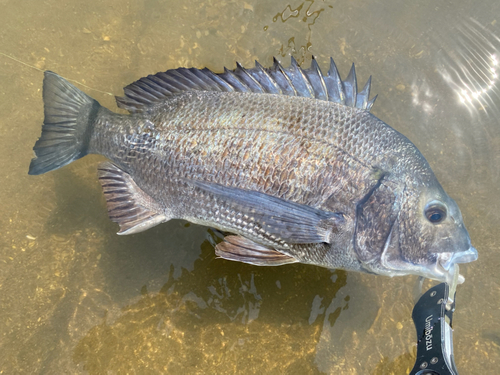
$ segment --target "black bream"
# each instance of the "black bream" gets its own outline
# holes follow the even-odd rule
[[[370,82],[358,94],[354,66],[346,79],[342,82],[333,61],[327,75],[323,75],[314,59],[309,69],[301,69],[293,58],[291,66],[285,69],[276,61],[268,70],[257,63],[254,69],[237,68],[218,75],[207,69],[181,68],[143,78],[125,88],[125,96],[117,99],[118,106],[129,111],[129,115],[113,113],[53,72],[45,72],[43,91],[45,117],[41,136],[34,146],[35,155],[28,173],[35,175],[59,168],[89,153],[105,155],[110,161],[99,165],[99,177],[107,202],[110,218],[121,226],[119,234],[136,233],[172,219],[183,219],[231,233],[216,248],[216,254],[222,258],[258,265],[278,265],[297,262],[391,276],[413,274],[450,282],[454,275],[457,263],[467,263],[477,258],[457,205],[443,190],[423,156],[409,140],[368,112],[375,99],[369,100]]]

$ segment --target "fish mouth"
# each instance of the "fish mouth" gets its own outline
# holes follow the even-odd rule
[[[434,266],[430,270],[431,275],[427,277],[443,281],[451,285],[455,275],[458,271],[458,267],[457,264],[468,263],[477,260],[478,256],[477,250],[471,246],[468,250],[452,253],[442,253],[438,255],[438,258]],[[462,284],[465,279],[462,275],[458,275],[458,284]]]
[[[403,265],[401,262],[382,258],[382,264],[385,270],[380,272],[389,276],[413,274],[425,277],[429,279],[445,282],[451,285],[457,272],[459,272],[457,264],[464,263],[468,263],[477,260],[478,256],[477,250],[471,246],[468,250],[457,252],[448,252],[437,254],[437,260],[431,265],[425,265],[407,264]],[[465,279],[462,275],[458,275],[458,284],[463,283]]]
[[[474,247],[470,247],[468,250],[454,253],[443,253],[438,256],[438,261],[443,268],[448,271],[455,264],[468,263],[477,260],[478,256],[478,252]]]

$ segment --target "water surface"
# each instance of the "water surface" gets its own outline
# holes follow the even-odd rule
[[[110,109],[115,109],[113,94],[122,95],[121,88],[141,76],[181,66],[208,67],[219,72],[226,66],[234,69],[236,60],[251,68],[255,59],[268,66],[275,55],[287,66],[291,55],[307,67],[313,53],[325,72],[332,55],[344,77],[355,61],[360,84],[373,75],[373,92],[380,95],[371,112],[410,138],[425,155],[445,189],[458,202],[480,260],[461,268],[467,282],[458,288],[454,339],[457,367],[462,374],[494,374],[500,361],[500,283],[499,279],[500,209],[500,83],[499,3],[492,0],[471,4],[462,0],[447,3],[382,1],[194,1],[129,0],[45,2],[3,0],[0,16],[0,166],[0,373],[179,374],[282,374],[406,374],[415,362],[415,333],[411,315],[416,277],[390,278],[324,269],[306,265],[262,268],[215,259],[209,229],[174,220],[137,235],[117,236],[118,227],[107,218],[105,204],[95,172],[101,157],[90,156],[42,177],[26,175],[43,117],[41,93],[43,70],[48,69],[79,83],[81,88]]]

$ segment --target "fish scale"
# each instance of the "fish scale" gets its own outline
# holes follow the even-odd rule
[[[266,113],[261,114],[252,121],[252,116],[247,116],[245,121],[238,120],[242,113],[250,112],[255,113],[255,108],[260,108],[262,103],[259,97],[253,94],[238,94],[246,97],[240,98],[240,102],[251,103],[238,110],[231,121],[225,121],[221,124],[225,134],[221,135],[219,122],[211,123],[202,122],[197,116],[189,121],[200,125],[194,126],[185,132],[175,132],[184,118],[175,118],[168,123],[169,119],[163,119],[166,138],[178,145],[172,157],[166,155],[162,156],[167,161],[174,157],[187,161],[177,165],[175,160],[170,161],[172,173],[185,176],[183,165],[195,165],[199,167],[197,173],[191,174],[192,179],[204,179],[215,174],[210,168],[216,161],[222,159],[218,156],[226,152],[225,159],[232,165],[227,171],[218,169],[218,179],[211,182],[235,185],[277,195],[275,184],[258,184],[262,176],[255,176],[252,180],[258,180],[253,185],[246,179],[237,179],[239,174],[249,169],[252,160],[245,161],[239,156],[245,149],[234,140],[257,139],[249,153],[260,156],[260,165],[271,167],[276,170],[271,179],[279,182],[282,171],[291,169],[297,159],[300,168],[296,173],[299,178],[295,181],[294,190],[298,198],[305,192],[309,191],[317,178],[325,178],[327,165],[332,165],[328,173],[338,174],[334,159],[317,158],[317,154],[324,153],[333,154],[339,147],[334,144],[336,138],[329,139],[326,134],[332,137],[335,129],[325,121],[322,125],[313,123],[311,114],[302,113],[304,126],[297,132],[291,131],[288,125],[290,120],[287,109],[282,111],[285,115],[280,118],[275,112],[269,121],[264,122],[260,119],[271,117]],[[211,107],[214,114],[227,112],[226,106],[234,106],[238,104],[232,96],[228,102],[216,107],[223,99],[217,98],[205,105]],[[288,151],[295,146],[299,149],[297,139],[306,139],[319,151],[315,154],[310,154],[302,147],[291,157]],[[199,154],[192,158],[191,145],[194,138],[197,146],[203,145],[207,155]],[[225,148],[218,147],[220,140],[225,138],[232,139],[234,143]],[[330,106],[329,110],[328,117],[335,118],[336,112]],[[189,104],[183,103],[179,106],[189,112],[191,109]],[[319,136],[313,131],[318,128],[323,128]],[[307,129],[308,121],[312,123],[313,130]],[[340,152],[350,157],[350,153],[343,151],[340,147]],[[287,102],[283,104],[289,107],[294,105]],[[227,123],[231,123],[230,127],[223,127]],[[282,152],[282,148],[288,148],[287,152]],[[317,191],[311,191],[313,196]],[[260,133],[267,133],[263,137]],[[234,152],[227,153],[228,149]],[[299,102],[297,106],[304,105]],[[285,199],[291,198],[285,195]],[[200,105],[199,101],[194,104]]]

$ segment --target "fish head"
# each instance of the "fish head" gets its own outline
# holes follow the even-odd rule
[[[438,182],[435,180],[409,190],[403,194],[400,210],[397,218],[392,227],[390,234],[380,258],[380,265],[388,275],[403,274],[414,274],[439,281],[451,283],[458,268],[455,264],[474,262],[478,256],[477,250],[472,246],[469,235],[464,225],[460,209],[454,200],[446,194]],[[462,283],[465,279],[460,274],[458,282]]]

